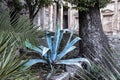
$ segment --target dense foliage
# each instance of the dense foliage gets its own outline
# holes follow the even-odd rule
[[[12,40],[12,36],[11,38],[10,34],[8,34],[5,32],[0,32],[0,80],[24,80],[22,79],[29,80],[37,80],[35,75],[35,78],[34,75],[31,71],[26,68],[27,69],[23,69],[24,66],[23,65],[27,62],[29,58],[27,59],[24,58],[24,55],[19,55],[18,49],[15,44],[16,44],[16,40]]]
[[[76,8],[80,10],[89,10],[89,8],[94,7],[96,3],[97,3],[99,7],[103,7],[106,6],[107,3],[111,1],[112,0],[64,0],[67,1],[75,5]]]
[[[6,4],[5,7],[7,6],[12,12],[14,14],[11,14],[15,16],[16,14],[20,14],[18,15],[28,12],[29,18],[29,19],[33,21],[33,20],[40,9],[44,7],[48,6],[54,1],[50,0],[1,0],[1,3],[5,3]]]
[[[45,7],[51,4],[52,2],[52,0],[24,0],[25,2],[24,6],[25,8],[25,9],[29,11],[29,17],[31,20],[34,19],[34,18],[38,12],[42,7]]]
[[[18,18],[16,17],[15,19],[11,20],[9,13],[10,12],[4,12],[0,14],[0,33],[5,32],[5,33],[10,35],[13,41],[14,39],[17,43],[18,45],[19,43],[19,48],[23,43],[26,39],[27,39],[34,43],[37,41],[39,40],[37,40],[39,35],[37,35],[41,33],[42,32],[38,30],[37,31],[38,27],[36,27],[30,23],[30,21],[25,17]]]
[[[24,58],[22,57],[18,57],[18,53],[16,52],[17,50],[14,44],[15,44],[15,41],[11,42],[10,43],[11,38],[8,33],[8,35],[7,35],[4,33],[0,33],[0,40],[1,38],[0,43],[0,80],[15,79],[21,76],[26,70],[22,70],[23,65],[25,64],[27,60],[26,60],[22,62],[20,61]]]
[[[21,18],[16,21],[15,20],[11,21],[10,22],[10,17],[9,12],[2,12],[4,13],[0,13],[0,80],[11,80],[20,79],[22,78],[27,79],[32,78],[29,76],[33,76],[28,74],[29,73],[28,69],[23,69],[23,65],[27,62],[29,58],[27,59],[24,58],[24,55],[20,55],[19,53],[19,49],[22,45],[25,40],[27,39],[31,41],[36,41],[36,37],[37,39],[38,37],[37,32],[38,34],[37,28],[34,28],[34,26],[30,24],[30,23],[27,19],[23,18]],[[37,35],[37,36],[33,36],[36,35]]]

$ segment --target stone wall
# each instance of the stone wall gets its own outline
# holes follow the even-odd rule
[[[105,30],[106,35],[115,35],[120,32],[120,0],[112,0],[106,7],[101,9],[101,19],[103,26],[104,32]]]
[[[112,0],[106,7],[101,9],[101,19],[103,27],[103,29],[106,35],[115,35],[120,32],[120,0]],[[37,25],[42,27],[44,29],[51,30],[49,31],[54,31],[56,24],[55,26],[56,22],[56,4],[54,4],[46,8],[43,8],[42,12],[41,9],[35,19],[35,24],[37,24]],[[59,24],[61,29],[67,28],[71,29],[71,26],[72,28],[75,24],[76,28],[76,32],[78,32],[79,28],[78,30],[79,27],[78,22],[78,11],[74,9],[72,9],[72,5],[70,4],[68,4],[68,7],[66,12],[64,8],[66,7],[62,7],[64,6],[62,4],[60,8],[59,9]],[[66,22],[65,15],[68,17],[68,18]],[[68,25],[67,27],[63,25],[66,23]]]
[[[109,3],[106,7],[101,9],[101,19],[103,27],[104,32],[105,30],[106,35],[117,35],[115,34],[120,33],[120,0],[112,0],[111,3]],[[40,9],[37,15],[34,20],[34,24],[36,24],[41,30],[41,28],[45,30],[48,29],[46,30],[54,31],[54,30],[56,26],[56,17],[57,19],[56,13],[57,15],[56,10],[57,8],[55,7],[57,7],[55,3],[54,4],[48,7],[43,7],[45,8]],[[68,6],[66,10],[64,6],[63,8],[63,6],[61,3],[59,10],[59,24],[61,29],[67,28],[71,29],[74,26],[76,26],[76,31],[77,33],[79,29],[77,28],[79,28],[78,21],[78,11],[72,8],[72,5],[68,3],[67,6]],[[3,9],[6,9],[7,8],[7,4],[5,2],[1,4],[0,2],[0,10],[2,13]],[[28,11],[27,11],[23,9],[21,12],[22,15],[24,15],[28,16]],[[21,0],[21,4],[22,2],[23,4],[25,3]],[[64,25],[66,24],[67,26]]]
[[[58,18],[58,22],[61,29],[65,29],[66,28],[70,29],[74,26],[77,26],[75,28],[78,33],[78,26],[79,28],[78,21],[78,11],[74,9],[73,9],[71,4],[67,4],[68,6],[69,7],[64,7],[63,4],[60,4],[60,8],[58,9],[59,13],[57,17],[57,11],[56,13],[57,9],[56,11],[57,7],[57,6],[54,2],[54,4],[48,7],[45,7],[40,10],[37,15],[35,19],[34,18],[34,23],[41,28],[46,30],[46,29],[50,31],[54,31],[56,26],[56,22],[57,24],[56,19],[57,18]]]

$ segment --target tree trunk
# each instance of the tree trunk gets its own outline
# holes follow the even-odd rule
[[[29,18],[31,23],[33,24],[34,17],[33,16],[33,11],[29,11]]]
[[[108,40],[106,36],[103,31],[102,27],[100,14],[100,10],[98,6],[99,5],[95,5],[94,7],[89,8],[89,11],[79,11],[79,35],[82,39],[80,42],[80,55],[83,55],[88,57],[92,59],[94,58],[90,56],[91,54],[98,58],[99,56],[101,59],[101,55],[105,49],[106,50],[108,51],[110,49],[109,47]]]

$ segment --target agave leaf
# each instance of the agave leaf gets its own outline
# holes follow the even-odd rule
[[[82,68],[81,63],[78,62],[85,62],[90,66],[91,65],[89,61],[85,58],[76,58],[74,59],[70,59],[64,60],[60,60],[55,64],[61,64],[72,65],[76,65],[80,67],[81,68]]]
[[[41,59],[31,59],[26,63],[24,65],[24,69],[26,69],[30,67],[35,64],[40,63],[47,63],[45,60]]]
[[[61,64],[64,65],[62,64],[69,65],[75,65],[81,68],[82,68],[82,67],[81,63],[76,62],[72,62],[65,60],[61,60],[55,63],[57,64]]]
[[[76,38],[72,40],[69,44],[69,46],[73,45],[81,39],[80,37],[76,37]]]
[[[77,62],[85,62],[89,65],[91,66],[91,64],[89,60],[85,58],[75,58],[73,59],[61,60],[59,62],[63,61],[68,62],[76,63]]]
[[[63,29],[61,32],[58,26],[56,29],[56,30],[54,38],[53,47],[53,51],[51,55],[51,60],[55,61],[54,60],[56,59],[58,51],[61,41],[63,37],[63,31],[64,33]]]
[[[42,52],[43,50],[42,55],[43,56],[47,57],[47,54],[46,54],[50,49],[46,47],[42,46],[39,47],[42,48]]]
[[[69,52],[75,49],[75,47],[73,46],[76,42],[80,40],[80,39],[81,38],[77,37],[69,43],[67,43],[67,44],[63,50],[59,55],[58,53],[58,59],[60,59],[64,56]],[[70,49],[70,50],[69,51],[69,49]]]
[[[64,29],[64,33],[67,32],[71,33],[71,30],[67,29]]]
[[[71,47],[64,49],[61,53],[57,55],[57,59],[60,59],[65,55],[76,48],[75,46],[71,46]]]
[[[50,49],[50,53],[47,55],[46,55],[49,59],[50,62],[52,62],[51,58],[50,57],[52,56],[50,56],[53,52],[53,44],[52,39],[50,33],[51,32],[47,32],[46,34],[46,38],[49,49]]]
[[[57,55],[58,45],[60,34],[60,30],[58,26],[57,25],[56,30],[54,37],[53,47],[53,51],[51,55],[50,56],[51,60],[54,61],[55,60]]]
[[[37,52],[41,53],[41,56],[43,51],[41,49],[34,46],[30,43],[27,41],[26,40],[24,45],[29,48],[36,51]]]
[[[53,44],[52,46],[52,41],[51,37],[50,32],[47,32],[46,34],[46,38],[48,46],[51,52],[52,52],[53,46],[52,48]]]

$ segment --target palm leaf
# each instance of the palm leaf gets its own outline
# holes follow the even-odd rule
[[[22,45],[25,40],[29,40],[30,42],[34,43],[34,44],[38,42],[38,36],[41,34],[38,34],[42,32],[39,30],[38,31],[38,27],[36,27],[32,24],[30,22],[26,17],[23,17],[12,19],[17,21],[11,21],[11,16],[10,18],[9,12],[2,12],[4,13],[0,13],[0,32],[4,31],[5,32],[8,34],[10,34],[10,36],[14,39],[12,40],[17,40],[17,43],[20,45]]]
[[[22,75],[20,74],[24,72],[27,70],[21,71],[21,69],[23,66],[27,61],[28,60],[24,60],[23,62],[20,61],[24,58],[22,57],[17,57],[18,54],[16,52],[15,47],[8,48],[10,47],[6,46],[6,48],[0,55],[0,78],[1,80],[5,80],[10,78],[14,76],[14,75],[18,76],[16,75]]]
[[[80,70],[78,74],[80,77],[78,80],[82,80],[80,79],[83,78],[87,80],[89,78],[93,80],[100,80],[98,79],[103,80],[120,80],[120,66],[118,65],[117,64],[115,60],[116,58],[117,53],[114,53],[114,49],[111,53],[111,51],[107,51],[103,49],[102,58],[101,60],[96,62],[92,61],[91,62],[92,64],[90,68],[90,71],[86,70]],[[89,55],[92,56],[94,58],[98,58],[100,57],[93,55]],[[118,61],[120,59],[119,57]]]

